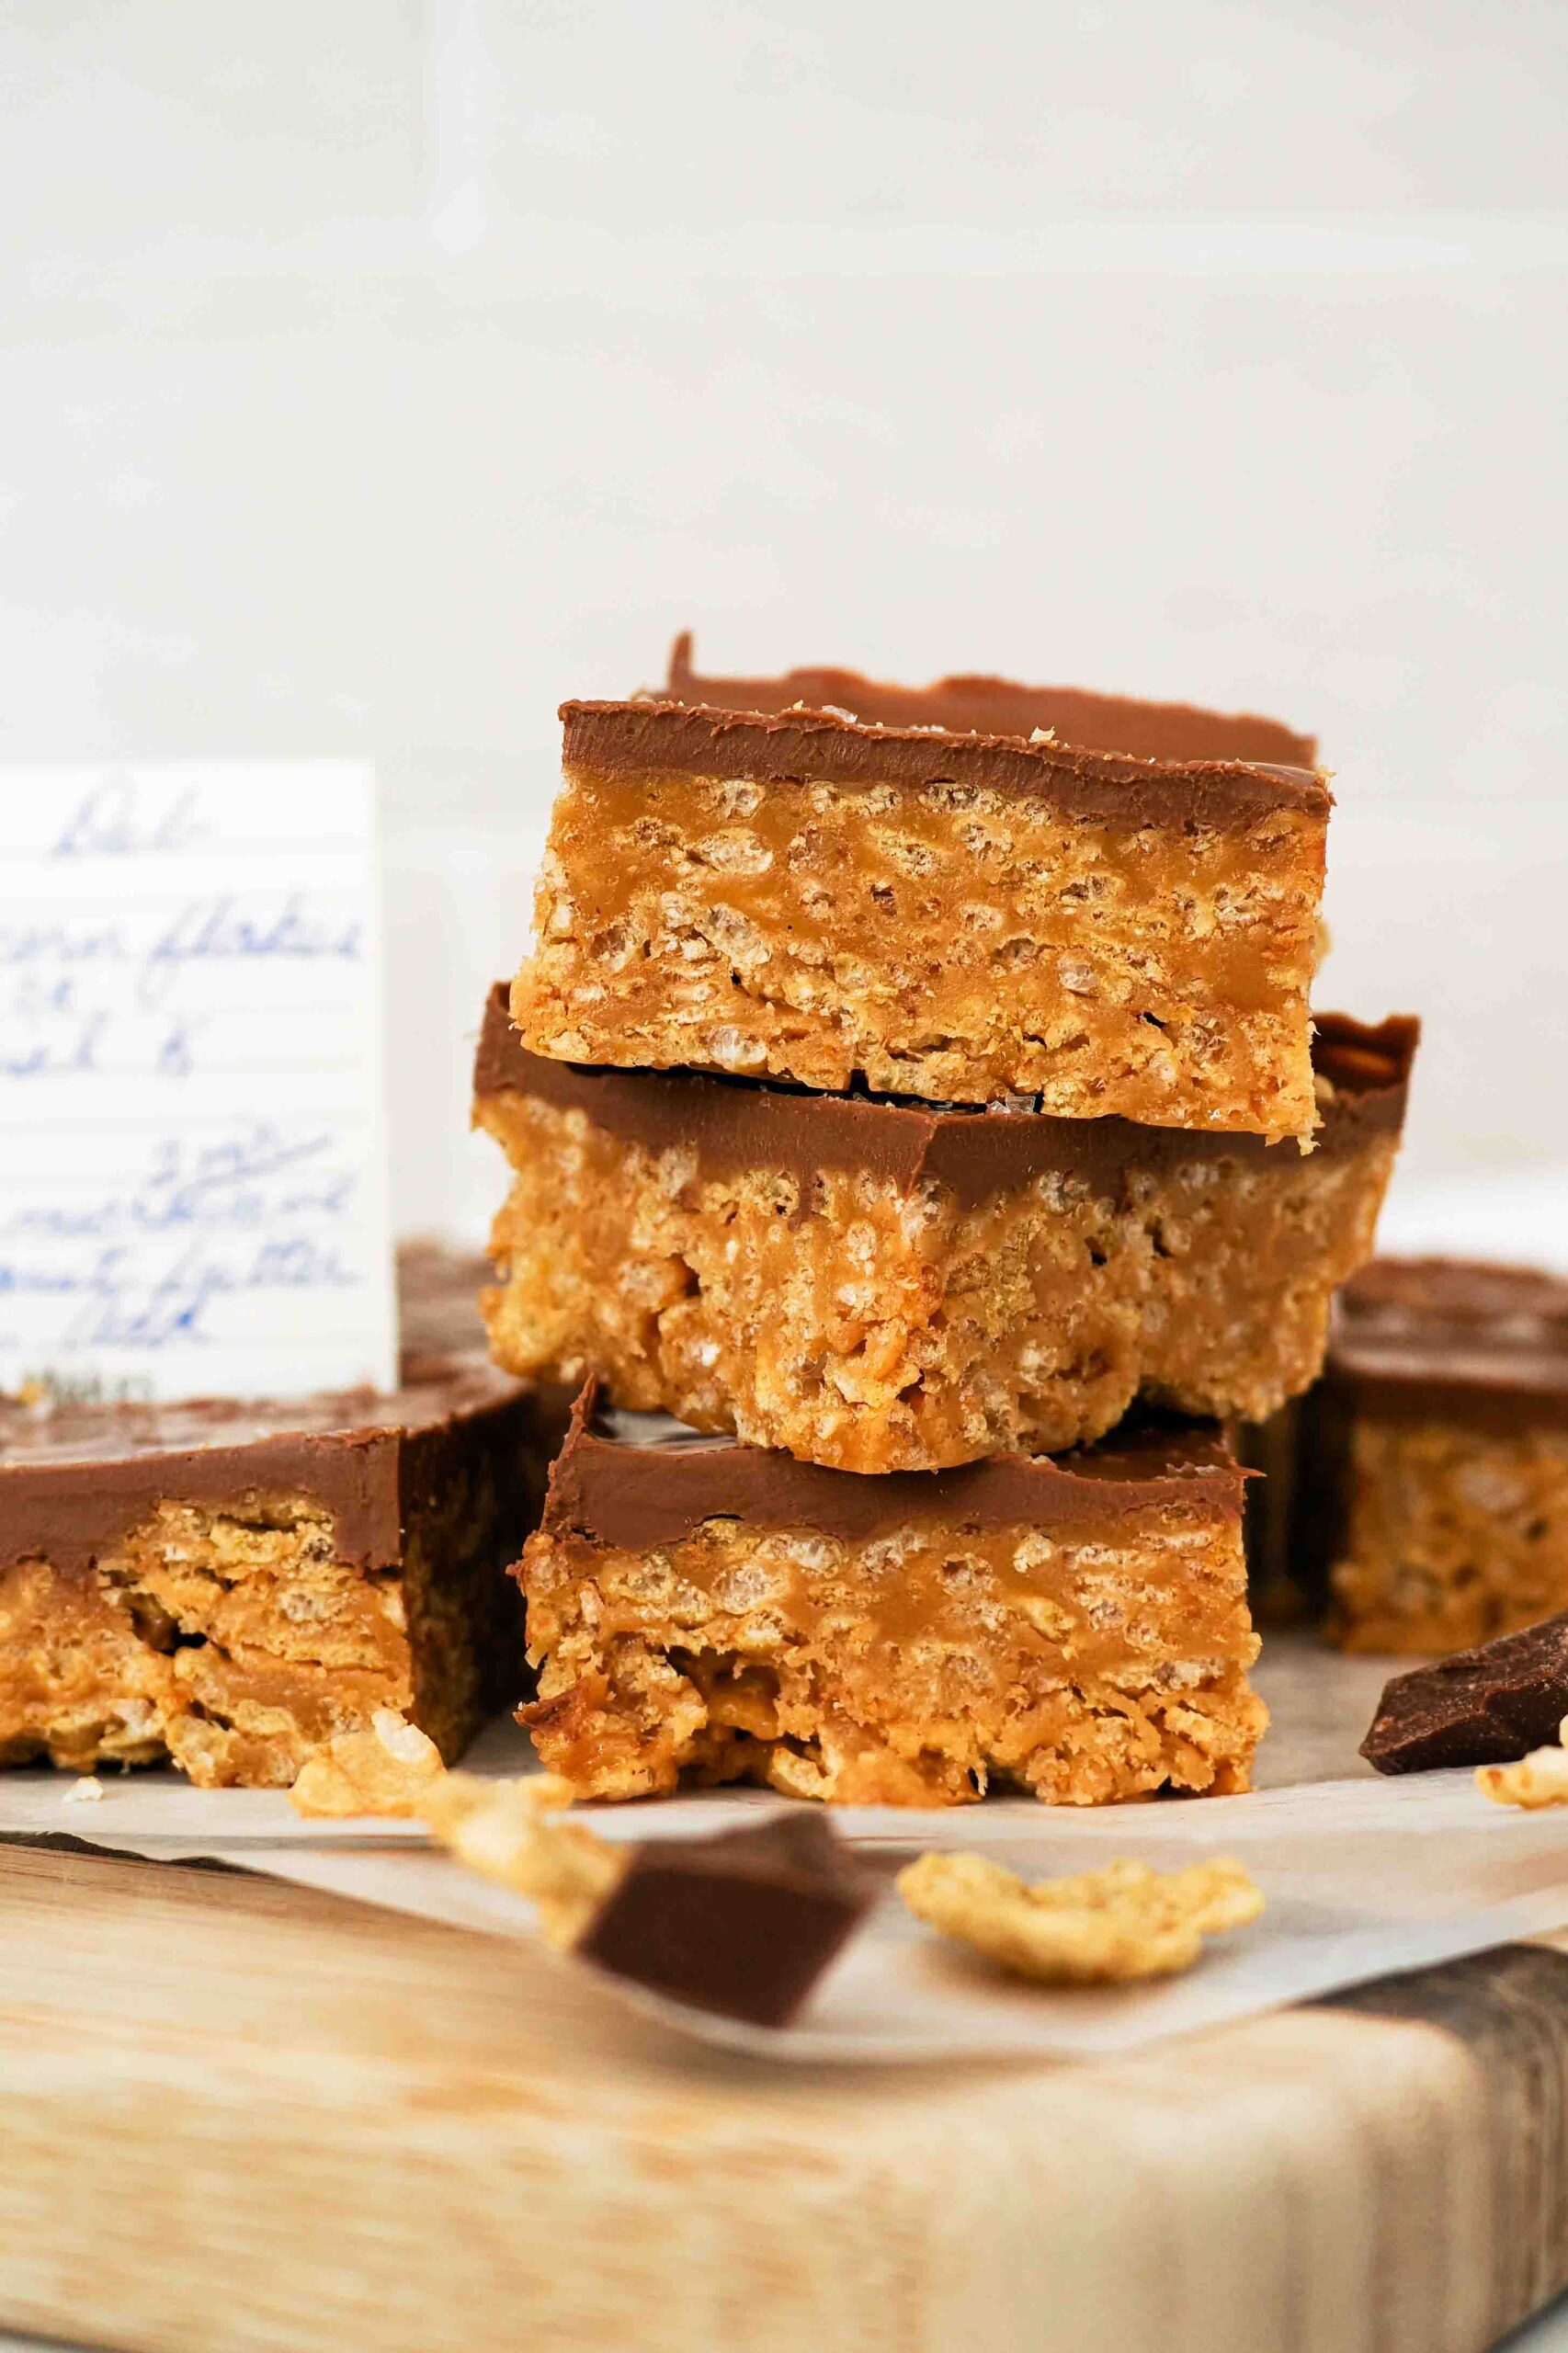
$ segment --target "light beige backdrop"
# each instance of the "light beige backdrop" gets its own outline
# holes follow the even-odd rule
[[[1340,779],[1324,998],[1368,1013],[1413,1005],[1431,1020],[1401,1200],[1416,1237],[1460,1227],[1540,1249],[1568,1222],[1563,773],[1562,404],[1568,14],[1552,0],[1429,0],[1417,11],[1304,4],[903,6],[480,0],[121,0],[114,6],[14,0],[0,22],[0,757],[369,755],[387,777],[399,1219],[476,1232],[496,1188],[492,1154],[462,1140],[461,1046],[489,973],[516,961],[554,765],[554,702],[654,678],[672,629],[689,620],[714,667],[840,659],[910,678],[963,665],[1268,709],[1317,730]]]

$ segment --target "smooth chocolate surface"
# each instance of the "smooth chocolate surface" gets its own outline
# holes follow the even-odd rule
[[[1042,1530],[1113,1531],[1142,1511],[1180,1506],[1240,1518],[1245,1476],[1211,1426],[1167,1419],[1128,1425],[1091,1448],[1053,1457],[1003,1454],[949,1470],[871,1476],[828,1469],[725,1437],[699,1435],[663,1415],[599,1410],[597,1380],[589,1380],[575,1403],[567,1439],[552,1468],[542,1527],[552,1534],[578,1534],[619,1549],[635,1551],[678,1542],[708,1519],[734,1518],[754,1526],[808,1530],[853,1541],[924,1518],[978,1528],[1027,1526]]]
[[[722,1175],[760,1167],[783,1171],[804,1182],[824,1169],[867,1172],[909,1190],[926,1178],[949,1188],[967,1208],[1052,1171],[1081,1176],[1101,1189],[1114,1190],[1129,1173],[1233,1157],[1261,1165],[1298,1152],[1292,1140],[1271,1143],[1251,1133],[1151,1128],[1118,1117],[1077,1120],[1012,1108],[940,1109],[901,1098],[813,1092],[773,1083],[684,1072],[619,1071],[554,1062],[528,1051],[509,1019],[506,984],[497,983],[487,1003],[473,1073],[476,1097],[517,1092],[563,1108],[581,1108],[596,1125],[655,1154],[676,1146],[692,1150],[701,1166]],[[1314,1139],[1315,1151],[1336,1155],[1357,1151],[1373,1135],[1400,1131],[1419,1024],[1397,1016],[1374,1028],[1330,1014],[1318,1017],[1313,1067],[1334,1088]]]
[[[1255,714],[1221,714],[1187,704],[1168,704],[1062,688],[1028,686],[990,676],[954,676],[915,689],[867,678],[852,671],[832,667],[802,667],[771,678],[700,676],[692,666],[692,633],[682,632],[672,648],[664,698],[685,704],[776,715],[801,706],[847,713],[861,721],[902,727],[1029,738],[1040,729],[1074,748],[1169,762],[1236,760],[1314,768],[1316,740]]]
[[[570,700],[562,706],[566,768],[573,770],[912,788],[964,783],[1045,801],[1062,814],[1120,830],[1199,826],[1231,830],[1281,809],[1326,821],[1333,800],[1321,774],[1293,765],[1225,760],[1158,761],[1086,750],[1019,733],[956,733],[936,727],[891,727],[823,711],[795,710],[763,715],[653,699],[619,702]]]
[[[400,1293],[403,1313],[403,1386],[392,1395],[363,1389],[290,1402],[203,1400],[155,1404],[28,1404],[0,1399],[0,1566],[37,1555],[62,1573],[82,1573],[161,1500],[221,1506],[244,1496],[303,1496],[332,1515],[336,1558],[367,1571],[399,1563],[404,1520],[449,1466],[450,1440],[471,1418],[516,1403],[520,1412],[531,1409],[529,1391],[488,1363],[476,1302],[484,1262],[416,1246],[400,1257]]]
[[[1356,1411],[1384,1421],[1451,1422],[1507,1435],[1529,1425],[1568,1430],[1568,1280],[1532,1268],[1437,1258],[1376,1260],[1354,1279],[1339,1298],[1325,1377]]]
[[[598,1966],[689,2006],[766,2027],[787,2025],[875,1900],[875,1880],[857,1867],[848,1849],[822,1813],[801,1809],[706,1837],[649,1841],[633,1848],[626,1871],[577,1942],[577,1954]]]
[[[1384,1774],[1514,1761],[1539,1746],[1554,1744],[1568,1707],[1568,1615],[1565,1611],[1525,1630],[1395,1677],[1386,1688],[1359,1753]]]

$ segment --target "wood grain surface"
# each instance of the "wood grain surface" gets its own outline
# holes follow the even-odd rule
[[[1564,2098],[1568,2052],[1568,1957],[1521,1946],[1112,2063],[799,2073],[699,2051],[601,2002],[538,1951],[228,1871],[11,1847],[0,1851],[0,2324],[117,2347],[268,2348],[668,2353],[717,2344],[753,2353],[1469,2353],[1490,2345],[1568,2280]]]

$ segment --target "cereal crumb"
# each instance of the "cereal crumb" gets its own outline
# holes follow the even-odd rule
[[[289,1794],[295,1810],[305,1817],[335,1818],[361,1815],[407,1818],[415,1814],[429,1787],[443,1777],[444,1768],[438,1749],[424,1732],[392,1709],[373,1712],[370,1728],[335,1735],[304,1764]]]
[[[973,1853],[926,1853],[898,1874],[898,1892],[915,1915],[942,1934],[970,1945],[1012,1973],[1055,1985],[1110,1984],[1187,1970],[1200,1957],[1204,1938],[1256,1921],[1264,1908],[1264,1896],[1241,1864],[1222,1857],[1171,1873],[1159,1873],[1139,1860],[1120,1859],[1101,1870],[1029,1886],[999,1864]]]
[[[419,1813],[437,1839],[466,1866],[509,1887],[536,1905],[543,1936],[557,1949],[573,1946],[620,1878],[630,1856],[577,1824],[553,1821],[550,1815],[571,1803],[570,1785],[553,1774],[495,1781],[467,1773],[449,1773],[426,1797]]]
[[[1568,1718],[1564,1718],[1559,1729],[1559,1745],[1540,1748],[1512,1763],[1479,1767],[1475,1780],[1480,1792],[1496,1803],[1531,1810],[1568,1803]]]
[[[62,1802],[69,1804],[74,1803],[97,1802],[103,1799],[105,1792],[102,1782],[95,1775],[84,1775],[75,1779],[63,1793]]]

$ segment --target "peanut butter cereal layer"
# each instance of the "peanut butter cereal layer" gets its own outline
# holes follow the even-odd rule
[[[492,994],[475,1066],[475,1118],[508,1154],[515,1181],[491,1236],[503,1281],[484,1297],[494,1354],[510,1371],[572,1384],[597,1371],[616,1405],[657,1410],[836,1469],[873,1473],[942,1468],[1001,1450],[1050,1451],[1094,1439],[1114,1426],[1139,1395],[1189,1414],[1262,1419],[1318,1375],[1332,1291],[1366,1259],[1399,1136],[1416,1025],[1322,1017],[1315,1051],[1322,1122],[1312,1155],[1247,1136],[1150,1129],[1122,1120],[1063,1120],[1028,1108],[952,1112],[691,1074],[572,1068],[523,1048],[499,989]]]
[[[1346,1290],[1338,1314],[1324,1381],[1312,1399],[1301,1442],[1318,1490],[1330,1490],[1333,1508],[1302,1514],[1302,1566],[1308,1575],[1325,1560],[1332,1591],[1330,1631],[1346,1649],[1449,1654],[1530,1625],[1568,1607],[1568,1281],[1536,1270],[1455,1261],[1375,1261]]]
[[[682,1429],[663,1416],[598,1415],[590,1383],[552,1475],[544,1519],[520,1564],[540,1699],[522,1712],[542,1760],[584,1797],[631,1800],[696,1783],[748,1780],[826,1802],[927,1805],[968,1802],[998,1787],[1063,1803],[1098,1804],[1168,1788],[1213,1793],[1244,1790],[1267,1713],[1245,1680],[1258,1646],[1247,1613],[1240,1523],[1242,1474],[1214,1438],[1186,1425],[1149,1429],[1058,1461],[1006,1455],[953,1472],[867,1479]]]
[[[448,1758],[457,1756],[485,1716],[524,1688],[521,1628],[507,1568],[534,1521],[560,1411],[486,1362],[472,1307],[475,1263],[415,1249],[400,1265],[405,1344],[402,1389],[392,1396],[357,1391],[284,1404],[31,1405],[0,1401],[0,1765],[46,1758],[68,1769],[171,1760],[200,1784],[290,1785],[311,1756],[389,1711],[424,1728]]]
[[[1135,758],[1027,735],[877,724],[831,710],[747,713],[664,701],[565,704],[564,776],[536,898],[537,949],[514,983],[513,1016],[534,1051],[568,1062],[767,1074],[835,1091],[860,1076],[876,1090],[971,1104],[1028,1090],[1052,1114],[1309,1139],[1316,1122],[1308,1013],[1331,796],[1312,769],[1243,759]]]

